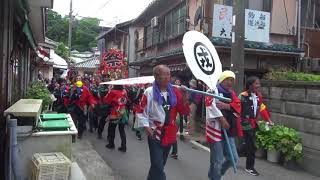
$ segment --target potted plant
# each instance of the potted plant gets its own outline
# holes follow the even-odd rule
[[[296,169],[298,168],[297,161],[301,161],[302,157],[302,140],[300,136],[296,130],[292,128],[284,127],[282,127],[279,131],[280,138],[279,145],[279,149],[283,157],[284,161],[284,166],[288,168],[289,169]]]
[[[40,82],[33,82],[30,87],[27,91],[26,96],[26,98],[31,99],[41,99],[43,100],[42,105],[42,111],[48,109],[50,104],[52,103],[51,95],[49,91],[45,85],[44,83]]]
[[[259,121],[258,123],[259,127],[257,132],[256,133],[256,145],[257,149],[256,154],[255,152],[256,157],[260,158],[264,158],[266,155],[266,141],[268,136],[270,136],[270,128],[268,122],[263,121]]]
[[[278,131],[279,132],[281,128],[280,126],[272,126],[274,127],[270,128],[270,132],[269,136],[266,137],[266,143],[265,141],[267,152],[267,159],[269,162],[278,163],[280,158],[279,144],[280,138]]]

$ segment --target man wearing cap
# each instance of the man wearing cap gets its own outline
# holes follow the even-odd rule
[[[240,122],[239,114],[241,111],[241,106],[240,101],[237,97],[235,92],[232,90],[233,84],[234,86],[235,74],[231,71],[224,71],[220,77],[219,82],[215,91],[221,96],[232,99],[232,103],[225,103],[217,100],[210,97],[206,97],[206,136],[207,140],[210,144],[210,166],[208,176],[210,180],[220,180],[223,175],[225,174],[228,169],[232,165],[227,145],[225,138],[228,138],[230,143],[231,149],[233,153],[235,163],[237,163],[238,159],[237,151],[234,140],[233,136],[242,136],[243,134]],[[222,132],[223,128],[227,130],[228,137],[225,137]]]
[[[87,118],[84,112],[85,105],[89,104],[93,108],[96,103],[96,102],[93,97],[89,90],[86,86],[84,86],[81,80],[77,80],[71,92],[70,99],[71,112],[73,116],[77,121],[78,137],[80,139],[81,139],[86,126],[86,120]]]

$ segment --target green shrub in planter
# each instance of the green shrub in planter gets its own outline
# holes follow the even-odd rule
[[[284,126],[279,126],[277,132],[280,139],[279,144],[279,149],[283,156],[285,161],[294,160],[298,160],[298,161],[302,159],[302,140],[299,134],[295,129],[286,127]]]
[[[44,110],[48,109],[49,105],[52,103],[51,94],[47,88],[44,83],[40,82],[33,82],[30,87],[27,91],[26,96],[26,98],[31,99],[41,99],[43,100],[42,105],[42,110]]]
[[[305,81],[316,82],[320,82],[320,75],[314,74],[305,73],[293,72],[292,70],[288,69],[278,69],[276,70],[272,70],[265,75],[264,78],[264,79],[269,80],[284,80],[289,81],[287,80],[294,81]]]
[[[277,132],[278,130],[279,129],[275,126],[273,126],[270,130],[270,134],[267,138],[266,136],[266,148],[268,151],[272,151],[277,150],[278,152],[279,146],[279,142],[280,140]]]
[[[267,122],[259,122],[259,129],[256,134],[256,144],[257,148],[259,148],[264,149],[269,151],[278,150],[279,137],[277,132],[278,130],[276,126],[271,126],[271,128]]]
[[[265,122],[259,122],[259,129],[256,134],[256,145],[258,149],[265,149],[269,151],[276,151],[280,152],[283,156],[285,161],[294,160],[298,160],[298,161],[302,159],[302,140],[299,134],[295,129],[286,127],[281,125],[277,125],[269,127],[267,123]]]
[[[256,145],[257,149],[261,149],[266,150],[267,148],[267,141],[270,135],[270,128],[268,124],[266,123],[268,122],[263,121],[259,121],[258,123],[259,127],[257,132],[256,133]]]

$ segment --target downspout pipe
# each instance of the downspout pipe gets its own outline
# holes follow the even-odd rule
[[[17,139],[17,119],[9,119],[8,124],[9,133],[10,137],[10,147],[9,151],[10,155],[9,156],[11,160],[9,169],[12,170],[14,177],[15,180],[22,180],[21,171],[21,164],[19,154]]]
[[[5,179],[7,180],[11,180],[12,178],[12,159],[11,142],[11,130],[9,124],[10,119],[10,115],[7,115],[6,120],[6,151],[5,150],[6,154],[5,161],[6,162],[5,167]]]
[[[298,25],[297,31],[298,29],[297,37],[298,35],[297,40],[297,46],[300,50],[301,46],[301,0],[298,0],[298,17],[297,21]]]
[[[297,0],[298,2],[297,15],[298,13],[297,17],[298,15],[297,22],[297,48],[300,49],[301,47],[301,0]],[[297,68],[299,72],[302,68],[301,62],[301,58],[298,58],[297,61],[298,61]]]
[[[310,44],[306,42],[302,43],[307,46],[307,56],[309,59],[310,55]]]

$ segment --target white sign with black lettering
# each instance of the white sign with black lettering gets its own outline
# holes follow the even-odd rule
[[[215,89],[218,79],[222,72],[222,66],[219,57],[215,48],[209,39],[203,34],[197,31],[190,31],[184,34],[183,41],[183,49],[186,61],[189,67],[193,74],[196,78],[201,80],[211,89]]]

